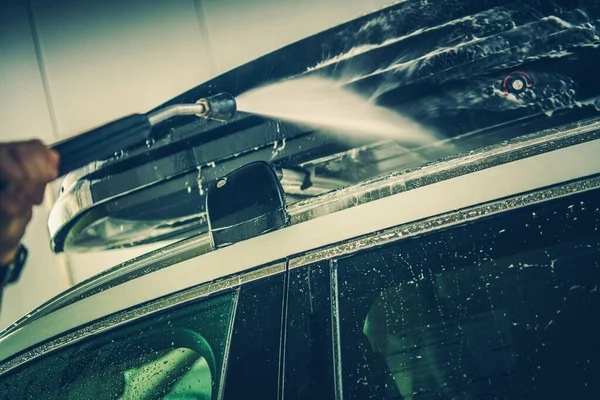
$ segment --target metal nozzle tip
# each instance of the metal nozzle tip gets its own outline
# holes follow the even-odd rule
[[[237,110],[237,104],[235,99],[230,93],[221,93],[203,99],[199,99],[196,103],[204,106],[206,112],[197,114],[200,117],[209,119],[226,121],[231,119],[234,117]]]

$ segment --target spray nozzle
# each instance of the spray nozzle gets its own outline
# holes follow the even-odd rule
[[[237,110],[237,104],[235,99],[230,93],[219,93],[219,94],[198,100],[196,104],[203,106],[204,111],[196,114],[197,116],[208,119],[217,120],[229,120],[234,117]]]

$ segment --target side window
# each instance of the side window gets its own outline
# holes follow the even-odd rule
[[[329,262],[323,262],[294,269],[289,272],[289,279],[286,316],[287,324],[285,345],[284,382],[284,399],[289,400],[329,400],[334,399],[333,358],[332,351],[332,330],[329,276]]]
[[[254,281],[242,285],[237,304],[234,324],[228,351],[227,372],[224,394],[224,400],[254,399],[277,399],[279,390],[282,322],[282,313],[284,286],[285,278],[283,272],[284,268],[280,263],[281,267],[275,266],[276,269],[280,269],[280,273],[267,277],[262,277]]]
[[[339,350],[338,387],[344,399],[533,399],[596,398],[600,392],[600,321],[600,192],[593,191],[521,209],[459,227],[432,233],[332,262],[333,308],[338,310],[339,334],[335,345]]]
[[[5,400],[38,399],[98,400],[169,399],[211,400],[218,398],[224,360],[237,292],[232,292],[179,308],[94,338],[51,354],[0,377],[0,398]]]

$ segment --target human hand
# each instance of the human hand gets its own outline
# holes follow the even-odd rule
[[[0,143],[0,265],[12,262],[28,224],[31,219],[33,206],[41,204],[43,200],[46,184],[56,179],[58,174],[59,156],[56,152],[50,149],[38,140],[21,142]]]

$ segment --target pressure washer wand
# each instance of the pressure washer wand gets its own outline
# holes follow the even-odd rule
[[[149,138],[152,128],[158,124],[174,117],[195,115],[202,118],[213,120],[226,121],[233,118],[237,110],[237,104],[235,99],[231,94],[221,93],[216,95],[201,99],[194,104],[181,104],[169,106],[148,114],[133,114],[87,132],[54,144],[50,147],[59,153],[61,160],[59,171],[59,176],[63,176],[94,161],[107,159],[126,148],[144,141]]]

